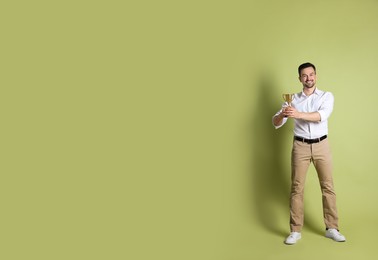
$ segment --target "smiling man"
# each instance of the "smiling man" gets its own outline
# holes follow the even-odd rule
[[[305,63],[300,65],[298,69],[299,79],[303,86],[302,92],[295,94],[290,107],[287,103],[284,103],[281,109],[273,117],[273,125],[277,129],[284,125],[290,118],[294,119],[294,137],[291,162],[292,174],[291,179],[290,210],[290,235],[286,238],[285,243],[291,245],[296,243],[301,237],[301,232],[304,222],[304,190],[307,171],[310,164],[312,162],[317,172],[320,184],[322,195],[323,211],[324,221],[326,228],[325,236],[338,242],[342,242],[346,241],[345,237],[339,233],[338,226],[338,216],[336,204],[336,195],[334,189],[332,173],[332,159],[328,139],[328,119],[332,112],[334,103],[334,98],[332,93],[319,90],[316,86],[316,69],[314,65],[310,63]]]

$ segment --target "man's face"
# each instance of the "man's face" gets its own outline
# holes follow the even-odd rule
[[[305,88],[311,88],[315,86],[316,82],[316,73],[312,67],[309,67],[301,70],[301,74],[299,78],[300,82],[302,83]]]

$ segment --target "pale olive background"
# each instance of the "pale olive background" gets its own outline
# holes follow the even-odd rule
[[[378,97],[377,79],[378,41],[378,0],[342,1],[212,1],[206,0],[196,1],[38,1],[13,1],[0,4],[1,51],[1,140],[0,219],[1,259],[228,259],[375,259],[377,253],[376,236],[378,230],[376,151],[378,141],[375,105]],[[334,178],[338,199],[341,232],[347,237],[347,243],[336,243],[324,237],[321,207],[321,196],[315,170],[309,170],[306,189],[306,221],[302,240],[295,246],[285,246],[283,241],[289,231],[288,206],[292,121],[278,131],[271,126],[271,116],[282,106],[281,94],[301,91],[301,86],[297,78],[297,65],[309,61],[318,66],[318,88],[334,92],[335,108],[329,122],[329,135],[335,162]]]

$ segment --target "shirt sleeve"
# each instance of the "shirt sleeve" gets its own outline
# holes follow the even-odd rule
[[[277,126],[275,125],[274,124],[274,117],[275,117],[281,113],[282,113],[283,110],[287,105],[286,101],[282,106],[282,107],[272,118],[272,123],[276,130],[277,129],[281,127],[286,123],[288,118],[286,117],[284,117],[281,124]]]
[[[331,114],[333,110],[334,102],[334,97],[332,93],[328,92],[326,92],[324,101],[321,105],[318,111],[320,115],[321,119],[320,121],[322,122],[327,120]]]

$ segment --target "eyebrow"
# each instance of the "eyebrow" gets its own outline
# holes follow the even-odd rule
[[[314,74],[316,73],[312,72],[309,74],[301,74],[301,76],[307,76],[316,75]]]

